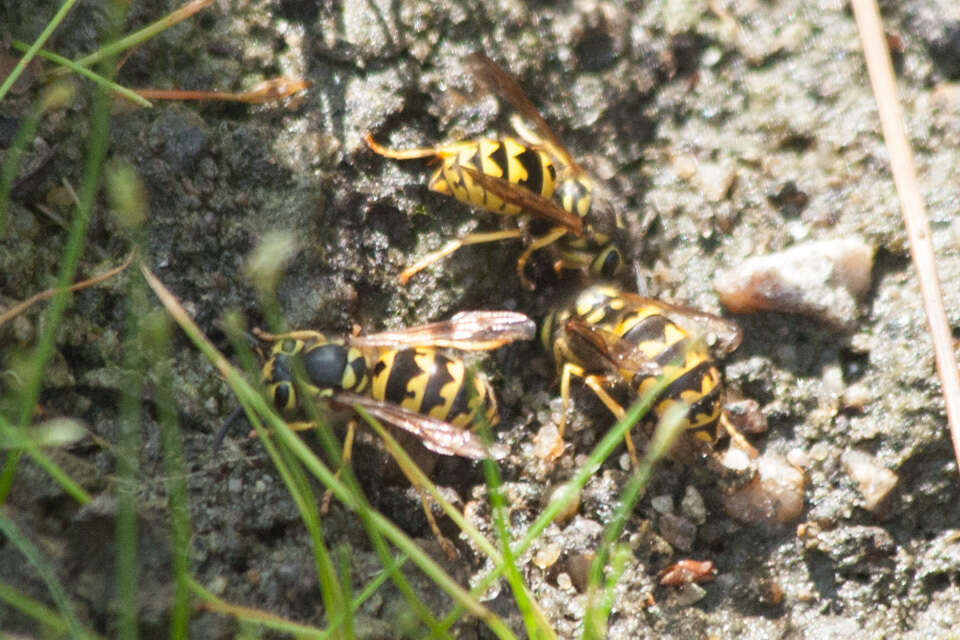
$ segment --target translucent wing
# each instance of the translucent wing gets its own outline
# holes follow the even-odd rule
[[[583,231],[583,221],[578,215],[564,209],[552,201],[541,196],[525,188],[498,177],[490,176],[469,167],[460,167],[461,171],[469,175],[472,180],[488,192],[507,203],[520,207],[524,214],[537,216],[566,229],[575,235],[580,236]]]
[[[449,423],[387,403],[364,396],[345,392],[338,392],[333,399],[336,403],[351,407],[360,407],[379,420],[408,432],[416,437],[429,449],[439,454],[463,457],[473,459],[502,459],[509,452],[505,446],[497,444],[488,445],[476,434],[468,430],[461,429]]]
[[[443,347],[471,351],[495,349],[513,341],[533,339],[536,333],[536,324],[523,313],[508,311],[470,311],[458,313],[448,320],[397,330],[380,332],[372,335],[354,337],[350,339],[352,345],[364,347]]]
[[[568,337],[577,337],[582,345],[586,345],[608,362],[617,370],[625,370],[639,376],[659,376],[662,372],[662,367],[655,361],[647,357],[632,344],[614,333],[601,327],[588,323],[581,319],[574,317],[567,321],[565,327]]]
[[[498,96],[510,104],[522,118],[532,124],[548,151],[568,166],[570,170],[577,172],[583,171],[559,141],[555,134],[514,79],[498,65],[480,51],[475,51],[466,57],[465,64],[475,78],[491,93]]]
[[[628,305],[645,306],[654,306],[660,310],[673,321],[691,334],[702,336],[716,357],[722,357],[734,351],[740,344],[742,340],[742,330],[733,322],[712,314],[681,305],[675,305],[629,293],[622,293],[621,296]]]

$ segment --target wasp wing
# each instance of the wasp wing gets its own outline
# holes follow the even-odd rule
[[[381,332],[367,336],[351,337],[351,343],[356,346],[365,347],[438,347],[453,348],[466,351],[491,350],[514,341],[533,339],[536,333],[536,324],[523,313],[508,311],[469,311],[458,313],[448,320],[397,330]]]
[[[731,321],[710,313],[705,312],[682,305],[677,305],[629,293],[620,294],[628,305],[647,306],[653,306],[659,309],[669,318],[691,334],[702,336],[716,357],[722,357],[736,350],[742,340],[742,332],[738,325]]]
[[[530,190],[516,184],[503,179],[485,174],[470,167],[461,166],[460,170],[467,175],[477,184],[485,190],[503,201],[521,208],[523,213],[542,218],[557,226],[563,227],[578,237],[583,234],[583,220],[577,215],[564,209],[551,200],[544,198]]]
[[[635,375],[644,376],[660,376],[663,372],[661,365],[638,350],[635,345],[608,330],[575,317],[567,321],[565,329],[569,337],[575,337],[612,365],[615,370],[628,371]]]
[[[497,444],[487,444],[476,434],[468,430],[461,429],[447,422],[407,410],[399,406],[348,392],[339,392],[333,398],[334,402],[352,407],[360,407],[379,420],[408,432],[418,438],[428,449],[443,455],[458,456],[473,459],[501,459],[509,453],[505,446]]]
[[[559,141],[557,137],[515,80],[497,64],[479,50],[466,56],[465,65],[472,74],[485,88],[489,92],[508,102],[518,114],[533,125],[547,150],[576,172],[583,171]]]

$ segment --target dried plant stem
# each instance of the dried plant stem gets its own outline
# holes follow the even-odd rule
[[[896,92],[893,70],[876,0],[850,0],[862,41],[867,68],[877,103],[884,139],[889,152],[892,173],[900,200],[914,264],[917,271],[924,306],[933,341],[936,362],[945,400],[945,405],[959,471],[960,467],[960,377],[944,308],[931,240],[931,234],[920,191],[911,149],[906,134]]]

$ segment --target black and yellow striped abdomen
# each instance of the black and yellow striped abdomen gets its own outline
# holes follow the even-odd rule
[[[689,405],[683,427],[694,432],[700,438],[710,442],[714,441],[716,426],[722,411],[722,387],[720,375],[702,339],[693,337],[654,308],[624,312],[611,330],[661,367],[662,374],[668,382],[654,408],[658,419],[678,400]],[[657,376],[621,370],[621,375],[640,396],[657,383]]]
[[[644,305],[638,297],[626,297],[614,288],[606,286],[593,286],[584,291],[578,298],[573,309],[573,315],[621,340],[620,349],[627,345],[639,357],[635,359],[655,363],[668,382],[653,408],[658,419],[678,400],[688,404],[684,427],[699,439],[711,442],[716,438],[716,427],[722,413],[723,397],[722,379],[705,342],[674,322],[654,300]],[[641,395],[656,384],[658,376],[645,370],[633,370],[620,366],[618,371],[623,380]]]
[[[451,196],[461,201],[499,214],[514,215],[522,213],[522,208],[514,204],[507,203],[480,185],[467,173],[461,170],[466,167],[495,178],[499,178],[523,188],[546,199],[551,199],[556,189],[556,167],[547,153],[534,149],[511,137],[505,137],[499,140],[483,139],[453,144],[443,148],[440,154],[442,166],[436,170],[429,183],[429,188],[439,193]]]
[[[428,348],[385,349],[371,368],[371,378],[370,397],[398,405],[408,410],[435,418],[462,428],[470,428],[476,411],[483,412],[490,427],[498,424],[499,419],[495,397],[486,379],[478,373],[473,379],[473,392],[468,388],[466,367],[462,361]]]

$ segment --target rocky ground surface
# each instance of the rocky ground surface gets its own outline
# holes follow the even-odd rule
[[[807,485],[800,523],[757,525],[728,516],[719,491],[698,469],[667,462],[658,469],[624,534],[634,551],[613,602],[610,638],[946,637],[960,626],[960,487],[917,285],[853,17],[842,0],[586,2],[283,2],[222,2],[149,42],[127,59],[118,76],[127,87],[238,90],[279,74],[309,80],[310,89],[279,104],[158,102],[153,109],[114,109],[109,154],[134,166],[148,190],[148,262],[221,349],[231,352],[218,320],[231,308],[264,322],[244,262],[268,233],[287,232],[298,247],[276,290],[289,326],[371,331],[440,319],[467,308],[514,308],[538,317],[583,285],[578,277],[558,279],[544,260],[532,265],[538,289],[525,291],[513,272],[518,242],[467,248],[400,287],[396,274],[417,257],[469,229],[494,229],[497,220],[427,190],[424,162],[393,162],[371,154],[361,139],[365,131],[396,147],[426,145],[508,130],[501,104],[471,97],[461,61],[478,47],[510,69],[576,158],[603,180],[626,227],[627,289],[718,314],[715,277],[749,259],[810,241],[858,238],[875,251],[868,285],[858,304],[831,316],[832,303],[809,316],[772,312],[731,316],[744,330],[744,344],[722,366],[732,394],[758,401],[769,428],[749,437],[764,456],[780,456],[803,469]],[[180,336],[170,357],[185,444],[196,578],[224,598],[308,623],[322,623],[323,613],[306,533],[294,505],[259,442],[235,434],[214,454],[212,438],[237,404],[211,365]],[[932,231],[950,324],[960,333],[960,229],[956,177],[960,168],[960,13],[949,0],[881,3]],[[110,636],[115,455],[92,440],[61,455],[62,462],[98,500],[80,510],[41,470],[24,463],[6,510],[48,554],[84,619]],[[90,87],[80,82],[73,105],[44,118],[27,158],[29,173],[18,183],[0,252],[0,308],[51,286],[62,256],[69,205],[63,182],[79,183],[89,129]],[[567,450],[552,464],[535,456],[534,435],[559,415],[554,369],[534,344],[521,344],[479,360],[498,390],[509,457],[502,464],[516,532],[536,519],[552,487],[570,477],[612,420],[587,393],[577,393]],[[118,399],[126,381],[121,348],[128,275],[74,296],[40,397],[45,413],[81,417],[102,440],[115,441]],[[582,568],[628,477],[626,459],[615,454],[586,486],[576,517],[550,527],[520,567],[560,637],[575,637],[583,615]],[[165,636],[170,592],[166,492],[156,412],[147,398],[140,462],[142,629],[145,637]],[[368,439],[358,447],[355,465],[375,506],[442,559],[413,494]],[[366,583],[380,566],[355,518],[335,505],[323,523],[329,544],[349,546],[357,583]],[[130,243],[101,200],[89,232],[81,274],[119,263]],[[485,527],[481,471],[466,460],[442,459],[432,472]],[[71,58],[94,50],[104,14],[89,2],[58,29],[49,47]],[[55,2],[0,2],[0,36],[32,41],[55,10]],[[359,612],[358,636],[392,638],[403,599],[387,586]],[[657,571],[684,556],[716,563],[716,581],[676,591],[657,586]],[[0,543],[0,580],[45,600],[44,588],[15,548]],[[32,344],[42,315],[33,310],[0,329],[0,349],[7,358]],[[36,94],[36,85],[0,104],[4,148]],[[218,614],[197,613],[192,637],[228,637],[236,623]],[[462,559],[447,568],[466,585],[485,567],[460,541]],[[162,15],[170,3],[134,3],[130,30]],[[508,589],[486,602],[522,631]],[[0,608],[0,628],[30,631],[31,622]],[[429,604],[445,602],[437,587],[410,571]],[[897,482],[890,493],[860,489],[864,477]],[[458,626],[461,637],[487,636],[469,619]]]

